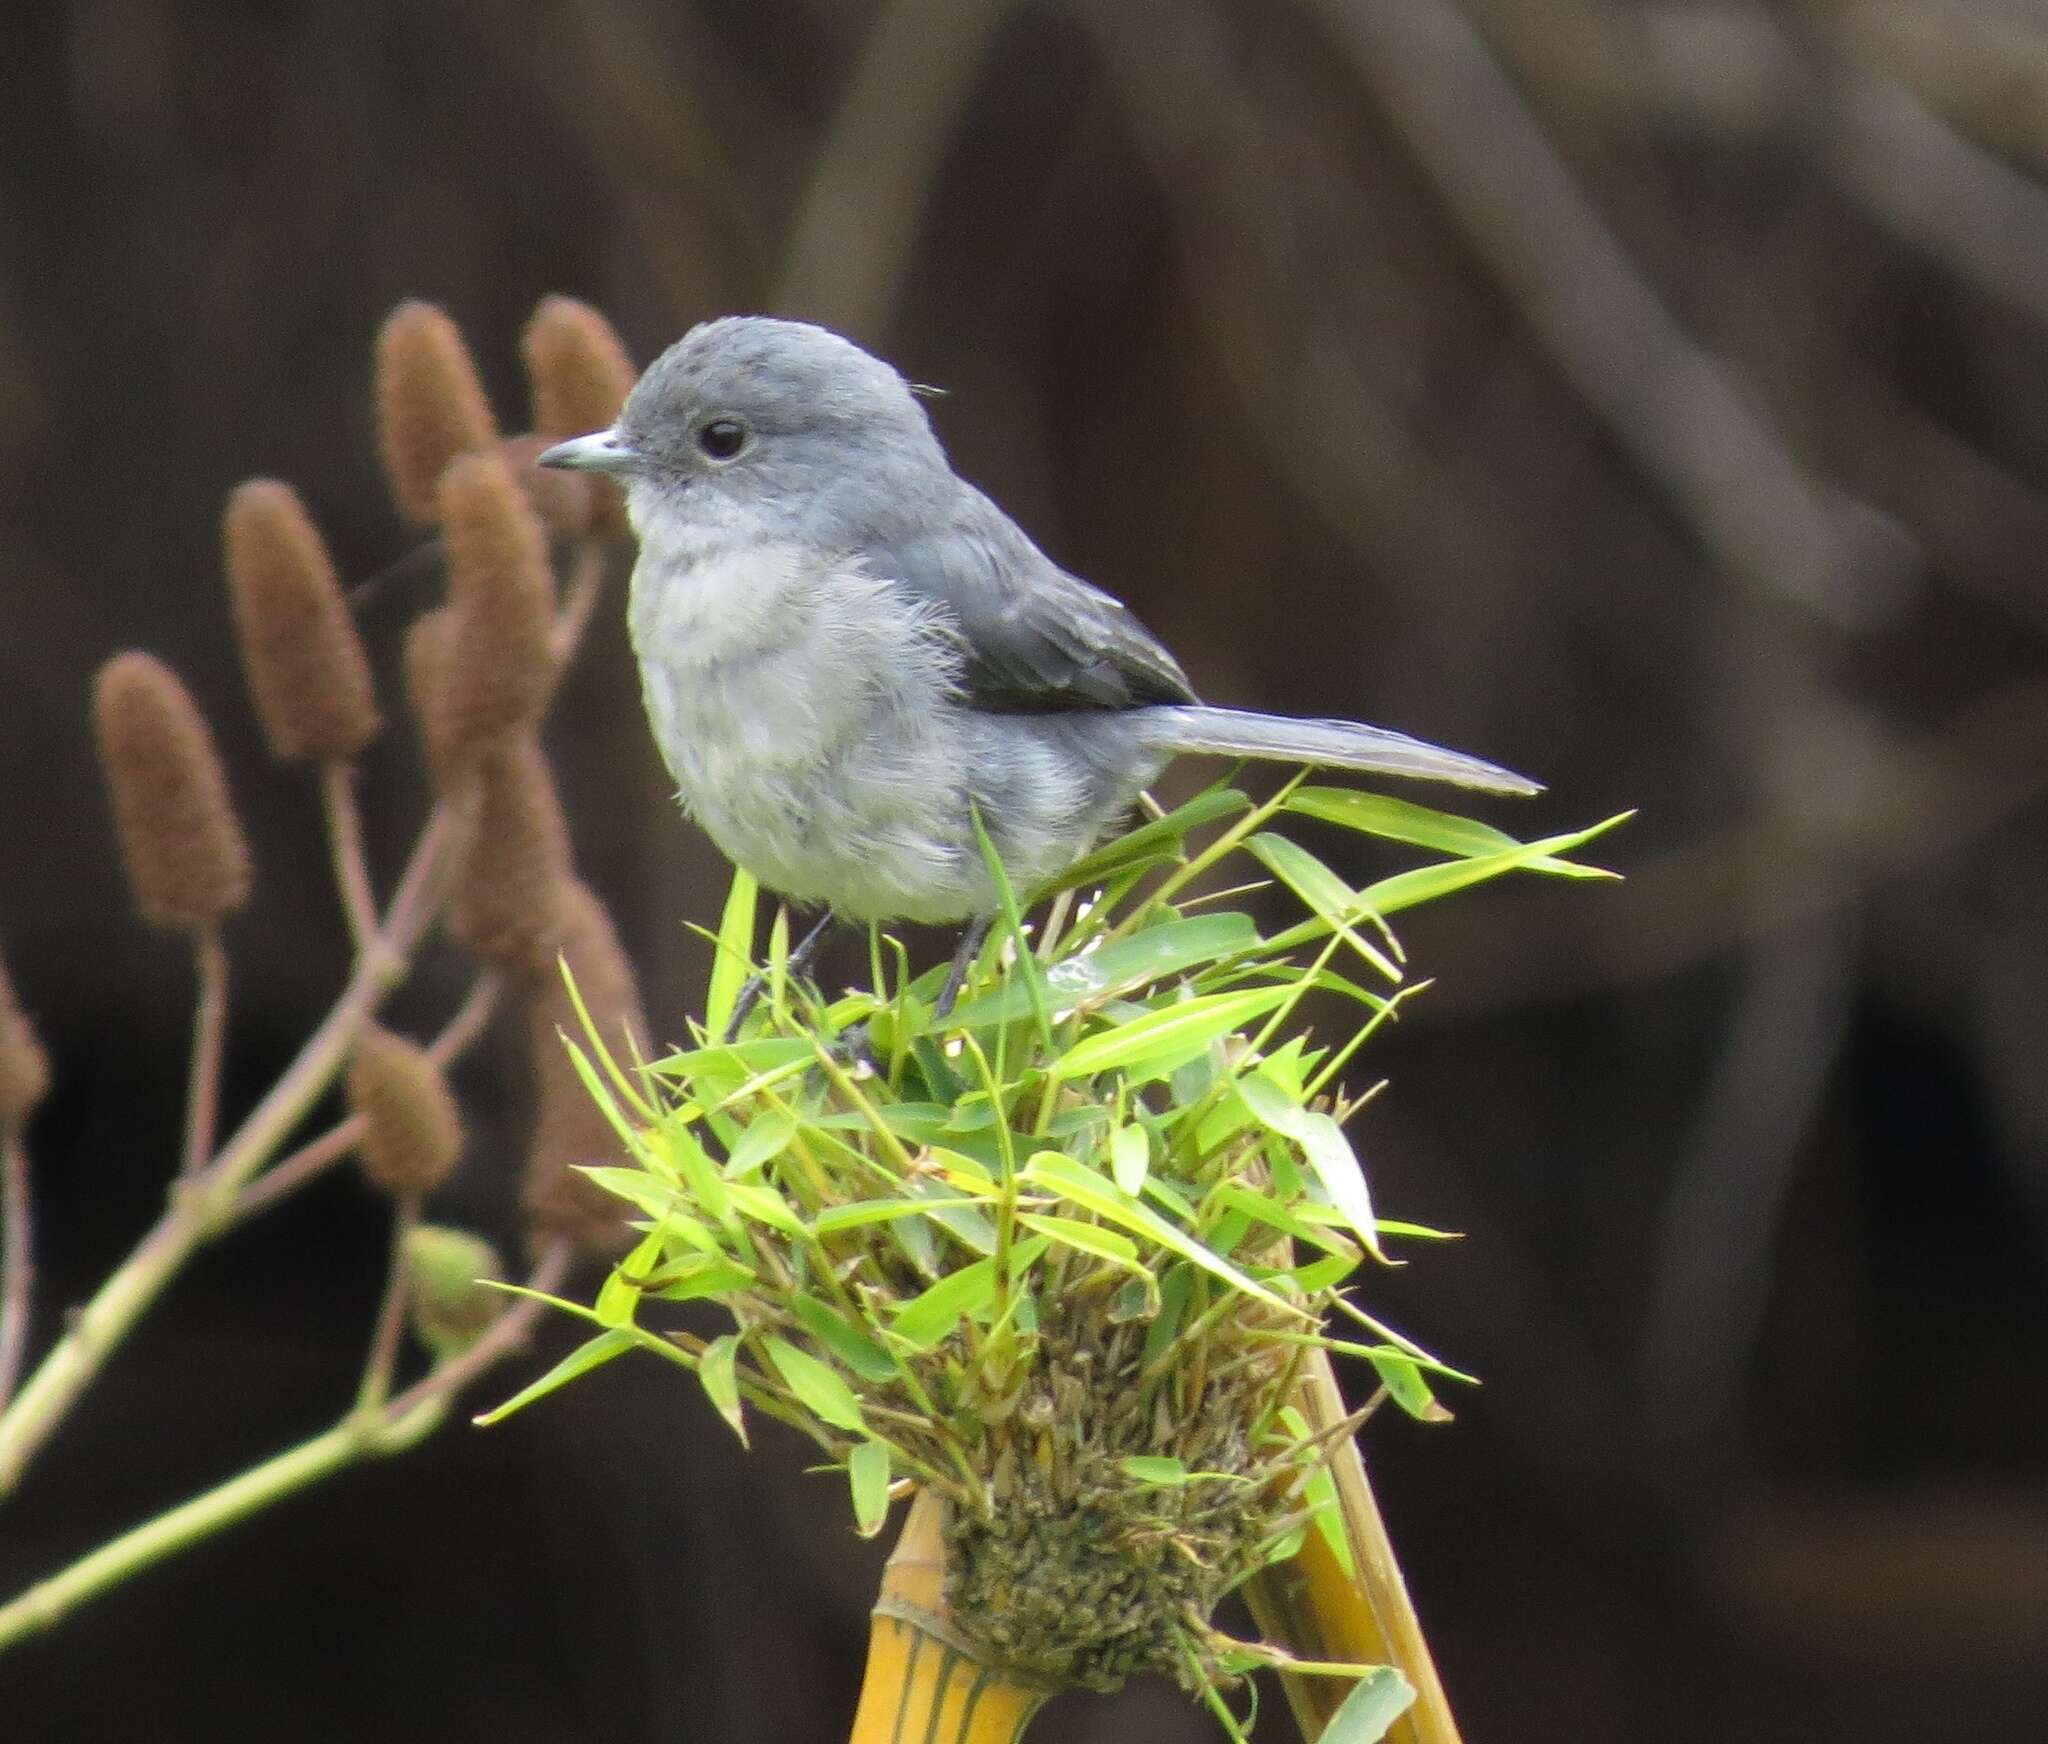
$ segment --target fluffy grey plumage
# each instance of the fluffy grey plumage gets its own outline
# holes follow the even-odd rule
[[[1083,854],[1176,753],[1191,752],[1303,762],[1526,794],[1537,785],[1491,764],[1375,727],[1204,707],[1176,662],[1118,600],[1057,568],[986,496],[955,476],[918,400],[895,370],[829,331],[802,323],[738,316],[699,325],[648,368],[611,429],[554,447],[541,460],[618,477],[642,548],[632,579],[630,624],[654,732],[685,806],[729,857],[774,891],[854,920],[956,921],[989,914],[995,899],[970,823],[977,807],[1013,881],[1028,892]]]

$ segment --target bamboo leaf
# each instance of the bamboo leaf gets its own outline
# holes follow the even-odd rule
[[[827,1304],[811,1296],[792,1296],[789,1305],[798,1323],[852,1371],[870,1382],[884,1382],[895,1379],[902,1373],[898,1360]]]
[[[1218,786],[1203,792],[1172,812],[1132,830],[1074,864],[1050,886],[1047,892],[1102,883],[1119,873],[1156,860],[1179,858],[1183,838],[1192,830],[1248,810],[1251,801],[1241,791]]]
[[[1405,1713],[1415,1699],[1415,1692],[1398,1670],[1389,1665],[1372,1669],[1349,1693],[1321,1734],[1319,1744],[1379,1744],[1395,1720]]]
[[[1141,1125],[1134,1122],[1118,1129],[1113,1135],[1109,1146],[1113,1178],[1121,1190],[1134,1197],[1142,1190],[1148,1172],[1151,1146],[1149,1132]]]
[[[711,1340],[699,1356],[696,1373],[707,1397],[744,1446],[749,1445],[737,1384],[738,1337],[733,1334],[725,1334]]]
[[[875,1537],[885,1523],[888,1509],[891,1468],[890,1450],[885,1443],[871,1438],[855,1445],[849,1452],[847,1467],[857,1530],[862,1538]]]
[[[1293,993],[1292,987],[1279,986],[1200,996],[1144,1012],[1111,1029],[1082,1039],[1048,1065],[1051,1076],[1068,1079],[1141,1064],[1154,1067],[1198,1054],[1210,1044],[1273,1009]]]
[[[706,1002],[706,1030],[713,1039],[724,1035],[739,995],[752,971],[758,886],[751,874],[736,868],[720,921]]]
[[[797,1400],[823,1422],[851,1433],[863,1433],[865,1426],[860,1404],[845,1380],[825,1363],[782,1338],[770,1335],[763,1340],[769,1360]]]
[[[1364,939],[1355,929],[1360,920],[1380,921],[1378,912],[1313,854],[1285,837],[1267,832],[1250,836],[1243,847],[1285,883],[1312,911],[1329,924],[1362,959],[1393,983],[1402,981],[1403,970],[1385,953]]]
[[[1303,1108],[1271,1081],[1255,1075],[1239,1080],[1238,1091],[1263,1125],[1298,1144],[1331,1200],[1369,1252],[1386,1264],[1388,1259],[1381,1246],[1365,1176],[1347,1139],[1330,1116]]]
[[[1364,833],[1467,859],[1518,850],[1527,845],[1514,837],[1476,820],[1437,811],[1414,802],[1379,793],[1353,789],[1307,786],[1293,792],[1284,809]],[[1608,878],[1611,872],[1546,855],[1526,863],[1527,870],[1580,878]]]
[[[1060,958],[1044,970],[1044,985],[1051,1009],[1056,1014],[1131,992],[1253,948],[1260,942],[1251,916],[1235,911],[1171,920],[1079,954]],[[961,1027],[982,1028],[1015,1021],[1030,1012],[1028,991],[1014,982],[957,1008],[953,1021]]]
[[[779,1110],[772,1109],[759,1115],[745,1128],[738,1141],[730,1150],[723,1172],[728,1179],[745,1179],[757,1173],[786,1149],[796,1134],[797,1125],[793,1117]]]
[[[1056,1152],[1039,1152],[1031,1158],[1019,1178],[1048,1189],[1104,1219],[1140,1235],[1220,1278],[1234,1289],[1257,1298],[1297,1318],[1315,1318],[1259,1284],[1198,1241],[1114,1187],[1113,1183],[1085,1166]]]
[[[931,1349],[949,1335],[964,1317],[980,1313],[995,1304],[997,1280],[995,1260],[993,1255],[947,1274],[897,1310],[890,1331],[919,1350]],[[1012,1274],[1021,1274],[1042,1255],[1049,1242],[1045,1236],[1036,1236],[1013,1246],[1010,1256]]]
[[[636,1345],[639,1341],[631,1331],[613,1327],[599,1333],[572,1351],[543,1375],[501,1404],[473,1419],[477,1427],[492,1426]]]

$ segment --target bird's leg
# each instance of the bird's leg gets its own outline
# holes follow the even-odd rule
[[[985,941],[991,925],[991,916],[971,919],[963,930],[950,963],[947,975],[932,1014],[932,1022],[935,1026],[949,1016],[963,988],[966,979]]]
[[[828,908],[789,952],[786,961],[786,971],[791,974],[803,974],[836,925],[835,914]],[[721,1045],[729,1045],[736,1040],[745,1021],[767,988],[767,974],[763,971],[752,974],[740,992],[721,1040]]]

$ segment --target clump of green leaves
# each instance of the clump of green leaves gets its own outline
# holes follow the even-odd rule
[[[1260,804],[1226,785],[1141,824],[1037,895],[1044,917],[1031,929],[990,854],[1004,912],[959,1005],[941,1025],[930,1020],[941,972],[912,976],[894,939],[872,938],[870,986],[826,1000],[786,975],[787,917],[771,926],[767,994],[742,1040],[714,1046],[751,965],[757,892],[741,874],[728,901],[699,1045],[657,1061],[622,1059],[613,1037],[570,1038],[576,1064],[637,1165],[588,1171],[632,1209],[641,1238],[587,1309],[594,1336],[498,1415],[627,1350],[648,1349],[694,1372],[712,1404],[744,1440],[750,1410],[800,1429],[847,1473],[858,1529],[879,1531],[895,1487],[914,1482],[949,1498],[949,1592],[958,1622],[995,1661],[1062,1684],[1112,1688],[1134,1669],[1162,1669],[1209,1693],[1243,1663],[1207,1621],[1222,1594],[1320,1527],[1344,1553],[1328,1497],[1328,1435],[1313,1436],[1293,1404],[1301,1363],[1318,1347],[1364,1358],[1402,1410],[1439,1416],[1432,1383],[1456,1374],[1346,1296],[1345,1282],[1366,1259],[1437,1232],[1381,1218],[1348,1138],[1340,1075],[1413,990],[1389,916],[1511,872],[1602,876],[1568,857],[1606,825],[1532,843],[1400,800],[1296,782]],[[1308,816],[1427,853],[1425,862],[1356,890],[1276,824]],[[1270,935],[1202,886],[1220,867],[1247,860],[1298,898],[1304,917]],[[1332,995],[1353,1020],[1335,1046],[1315,1042],[1296,1017],[1310,992]],[[731,1314],[731,1329],[708,1337],[676,1325],[666,1304],[711,1298]],[[849,1064],[856,1025],[877,1070]]]

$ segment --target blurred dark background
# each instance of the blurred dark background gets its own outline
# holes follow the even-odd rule
[[[146,644],[184,673],[217,725],[259,856],[258,902],[234,927],[233,1108],[266,1085],[329,998],[346,960],[308,783],[269,769],[247,716],[217,576],[217,506],[237,478],[273,472],[299,485],[355,578],[408,551],[374,466],[367,354],[387,307],[423,295],[456,315],[516,427],[518,329],[539,295],[566,290],[607,310],[643,362],[700,317],[763,308],[826,320],[948,392],[934,415],[957,460],[1068,565],[1127,596],[1214,699],[1367,716],[1535,771],[1551,794],[1486,815],[1530,832],[1642,808],[1603,848],[1624,886],[1524,883],[1419,915],[1404,939],[1434,987],[1375,1051],[1393,1085],[1357,1128],[1385,1207],[1468,1233],[1379,1284],[1388,1314],[1485,1381],[1448,1428],[1376,1423],[1366,1450],[1471,1744],[2048,1736],[2048,509],[2048,7],[2039,0],[476,0],[454,5],[81,0],[11,10],[0,71],[0,940],[58,1061],[59,1091],[35,1127],[44,1337],[156,1214],[174,1153],[189,986],[184,953],[128,917],[88,739],[89,675],[115,649]],[[354,1472],[135,1582],[0,1662],[0,1729],[19,1739],[830,1739],[844,1735],[878,1560],[792,1438],[766,1431],[747,1457],[678,1377],[624,1363],[489,1435],[454,1429],[393,1464]],[[204,1258],[113,1366],[0,1519],[0,1588],[14,1590],[116,1530],[332,1420],[361,1361],[384,1243],[382,1211],[345,1172]],[[724,872],[664,801],[613,596],[549,731],[586,875],[615,908],[666,1035],[696,1003]],[[515,1246],[521,1059],[506,1037],[461,1071],[477,1142],[439,1211]],[[1213,1723],[1170,1689],[1136,1688],[1041,1723],[1074,1740],[1205,1740]],[[366,772],[375,848],[387,877],[421,803],[408,735],[393,731]],[[453,969],[430,956],[398,1019],[431,1026],[452,999]],[[386,671],[413,599],[397,584],[364,609]]]

